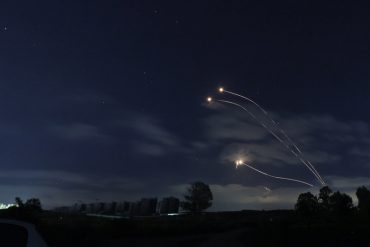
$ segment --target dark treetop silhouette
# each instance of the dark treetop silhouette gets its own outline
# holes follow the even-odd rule
[[[182,204],[182,208],[195,214],[199,213],[208,208],[212,205],[213,196],[211,191],[209,185],[206,184],[202,182],[195,182],[188,187],[188,192],[189,193],[184,196],[185,200]]]

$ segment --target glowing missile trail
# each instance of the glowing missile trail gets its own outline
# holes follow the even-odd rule
[[[217,100],[217,101],[225,103],[234,105],[239,107],[245,111],[249,114],[264,128],[271,134],[281,143],[289,149],[289,148],[283,141],[283,140],[274,133],[263,123],[256,118],[256,116],[247,109],[239,104],[236,103],[231,101],[223,100]]]
[[[299,154],[302,154],[302,152],[289,136],[286,134],[284,130],[276,126],[278,129],[284,136],[293,147],[297,150]],[[308,161],[301,161],[303,162],[307,162],[308,164],[313,170],[320,179],[320,183],[321,181],[322,185],[324,185],[326,184],[318,172],[315,168],[310,161],[306,160]],[[299,156],[295,154],[297,158]]]
[[[303,163],[314,175],[319,181],[322,185],[323,183],[321,180],[308,164],[301,158],[291,149],[289,147],[284,141],[268,128],[267,127],[267,126],[257,119],[253,113],[252,113],[244,107],[234,102],[225,100],[217,100],[217,101],[234,105],[241,108],[242,109],[251,115],[256,121],[260,123],[263,128],[264,128],[277,139],[280,143],[286,147],[288,151],[289,151]]]
[[[302,152],[289,136],[285,133],[285,131],[280,128],[278,128],[279,130],[286,138],[290,143],[298,152],[298,153],[302,155]],[[307,161],[301,161],[306,163],[306,167],[308,162],[308,164],[312,169],[315,173],[320,179],[319,179],[322,185],[326,185],[325,181],[324,181],[319,173],[315,168],[310,161],[306,160]],[[298,157],[297,154],[296,156]]]
[[[312,172],[322,185],[326,184],[322,181],[321,176],[317,175],[314,170],[312,170],[311,166],[312,166],[311,162],[310,165],[306,162],[293,151],[285,142],[272,131],[262,122],[258,120],[256,116],[251,112],[247,109],[239,104],[236,103],[231,101],[223,100],[217,100],[217,101],[234,105],[242,109],[248,113],[250,115],[264,128],[271,134],[283,145],[296,157]],[[206,100],[209,102],[211,101],[210,97]],[[241,164],[236,163],[236,167],[237,167]],[[220,92],[224,91],[221,87],[220,89]]]
[[[222,92],[228,93],[232,95],[237,96],[246,100],[258,107],[273,124],[279,131],[279,132],[283,134],[284,136],[293,147],[297,150],[299,154],[302,154],[301,150],[297,147],[297,146],[291,139],[278,125],[269,115],[267,111],[263,109],[260,105],[251,99],[245,96],[226,90],[220,86],[219,91],[220,93],[224,93]],[[305,162],[300,159],[303,164],[312,172],[322,185],[326,184],[318,172],[315,168],[309,161]],[[285,142],[279,137],[278,138],[276,134],[260,121],[259,121],[263,126],[266,129],[288,149],[297,157],[299,156],[294,152],[294,151],[289,148],[288,144]],[[255,116],[254,119],[256,119],[257,120]],[[248,109],[247,112],[249,113]]]
[[[225,92],[235,96],[237,96],[246,100],[250,102],[259,108],[265,115],[275,126],[288,140],[298,151],[299,153],[303,153],[301,151],[291,139],[281,128],[279,128],[277,123],[271,118],[266,110],[253,100],[252,99],[242,95],[226,90],[222,87],[220,88],[219,89],[220,94],[221,93]]]
[[[297,146],[291,139],[282,129],[278,127],[277,123],[269,116],[268,112],[257,103],[250,98],[247,97],[230,91],[228,91],[221,87],[219,90],[221,93],[225,92],[242,98],[250,102],[259,108],[265,115],[275,126],[281,133],[285,136],[292,146],[294,146],[296,150],[300,153],[302,153],[300,149]],[[310,162],[309,165],[311,168],[311,172],[313,172],[318,179],[322,185],[326,185],[324,181],[313,165]],[[305,164],[307,167],[307,163]]]
[[[239,104],[236,103],[231,101],[223,100],[217,100],[217,101],[234,105],[241,108],[242,109],[252,116],[258,123],[260,123],[263,128],[264,128],[277,139],[280,143],[286,147],[288,151],[289,151],[301,161],[314,175],[318,180],[320,183],[324,185],[325,183],[320,179],[321,177],[317,175],[311,167],[311,166],[306,163],[302,158],[298,157],[298,156],[284,141],[268,128],[267,127],[267,126],[257,119],[256,116],[247,109]]]
[[[278,128],[281,133],[286,137],[284,138],[288,138],[287,139],[294,147],[299,153],[303,153],[302,152],[292,140],[286,133],[283,129],[279,128]]]
[[[255,168],[250,165],[247,164],[240,160],[238,160],[234,163],[236,163],[237,167],[242,165],[246,166],[251,169],[257,172],[266,176],[271,177],[277,179],[291,181],[307,185],[311,187],[313,187],[315,186],[307,182],[301,180],[295,179],[290,178],[282,177],[271,175]]]
[[[326,183],[325,182],[315,168],[312,163],[308,160],[307,159],[307,163],[312,167],[314,171],[316,171],[317,174],[320,178],[322,182],[322,186],[323,184],[325,187]]]
[[[268,115],[267,111],[264,110],[261,106],[251,99],[247,97],[230,91],[226,90],[225,89],[221,87],[220,89],[219,87],[219,92],[223,93],[223,92],[231,94],[242,98],[247,100],[252,103],[256,106],[264,113],[266,114],[264,115]],[[271,120],[275,123],[275,122],[272,118]]]

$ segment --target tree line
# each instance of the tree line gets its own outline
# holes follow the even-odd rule
[[[333,192],[329,186],[324,186],[326,187],[321,188],[318,195],[315,195],[310,192],[303,193],[298,196],[297,202],[295,205],[295,210],[299,213],[305,216],[313,216],[317,215],[328,214],[338,216],[343,216],[350,215],[355,213],[367,218],[370,216],[370,191],[364,186],[357,188],[356,192],[356,196],[358,200],[358,205],[354,206],[352,198],[348,195],[339,191]]]

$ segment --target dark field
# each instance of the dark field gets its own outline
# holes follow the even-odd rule
[[[27,230],[19,226],[11,225],[13,224],[0,223],[0,234],[1,244],[5,246],[25,246],[27,242],[27,236],[28,238]]]
[[[44,212],[36,224],[40,232],[50,246],[189,246],[370,246],[370,223],[359,216],[343,217],[326,217],[304,218],[298,215],[293,211],[286,210],[282,211],[249,211],[218,213],[211,213],[195,216],[186,215],[180,216],[156,217],[114,220],[80,215],[66,215]]]

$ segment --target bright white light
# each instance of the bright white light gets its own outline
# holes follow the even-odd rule
[[[16,206],[15,204],[6,204],[0,203],[0,210],[5,209],[7,209],[11,207]]]
[[[209,96],[207,99],[208,102],[211,102],[212,100],[211,96],[210,98]]]
[[[219,91],[221,94],[224,90],[224,88],[222,87],[221,88],[220,86]]]
[[[166,215],[171,216],[176,216],[181,214],[178,213],[169,213]]]
[[[239,165],[240,166],[243,165],[243,161],[239,159],[240,160],[236,160],[235,163],[237,169]]]

